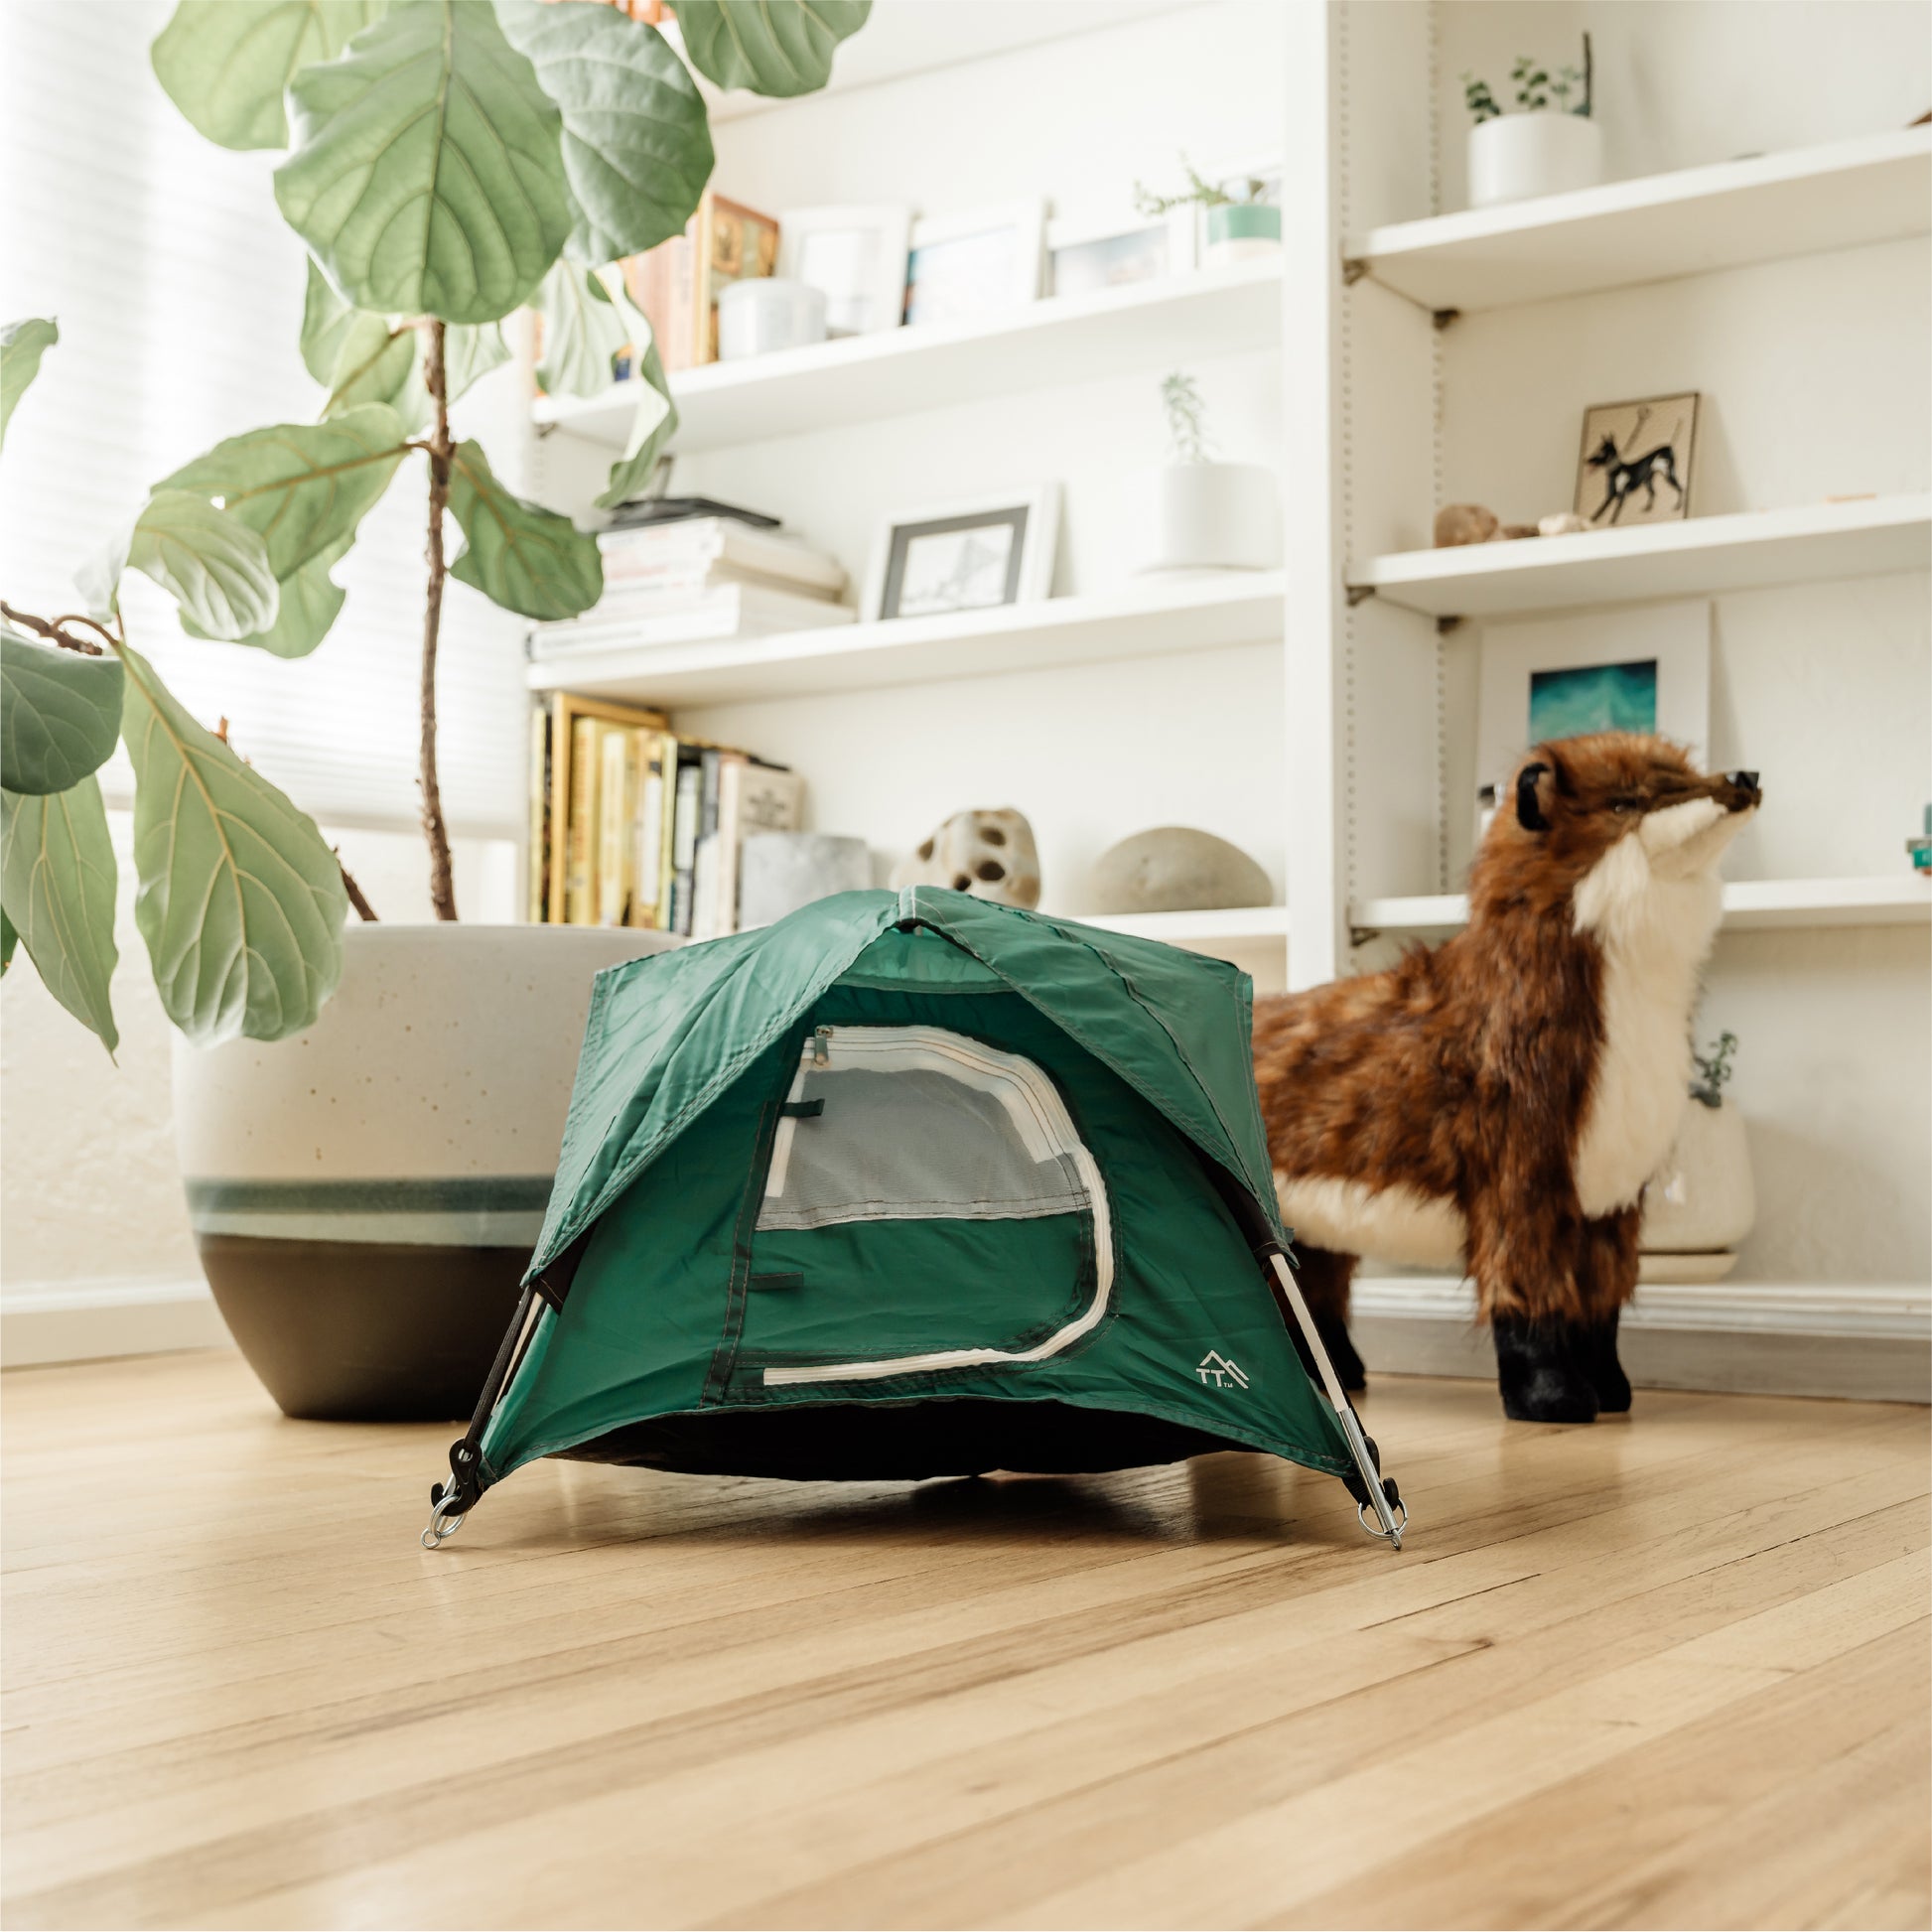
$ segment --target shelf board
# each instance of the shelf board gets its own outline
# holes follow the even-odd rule
[[[1790,583],[1863,577],[1932,566],[1932,493],[1906,493],[1859,500],[1751,511],[1579,534],[1387,554],[1354,563],[1347,576],[1350,589],[1371,591],[1395,605],[1433,617],[1479,618],[1751,589]]]
[[[680,420],[673,447],[680,453],[776,438],[1002,395],[1151,370],[1230,352],[1277,346],[1281,324],[1282,264],[1274,258],[1078,296],[1045,299],[998,318],[892,330],[680,372],[671,379]],[[537,424],[621,450],[632,420],[639,386],[630,382],[590,397],[538,397],[532,409]]]
[[[1932,128],[1911,128],[1816,147],[1707,166],[1372,229],[1351,243],[1346,254],[1376,280],[1431,310],[1469,313],[1924,234],[1932,229]]]
[[[530,664],[529,688],[681,707],[792,697],[1277,640],[1283,635],[1285,580],[1281,571],[1191,577],[1134,591],[1052,600],[960,614],[851,624],[768,636],[590,651]]]
[[[1823,927],[1932,925],[1932,881],[1905,871],[1897,875],[1786,880],[1727,882],[1723,889],[1725,931]],[[1351,903],[1350,926],[1382,932],[1445,933],[1459,929],[1467,920],[1467,900],[1464,895],[1367,898]]]

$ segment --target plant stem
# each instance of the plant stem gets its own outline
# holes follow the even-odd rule
[[[437,726],[435,676],[443,591],[447,572],[443,541],[443,521],[449,493],[452,446],[449,430],[445,360],[445,323],[441,319],[430,322],[424,379],[434,407],[434,422],[429,444],[430,479],[427,547],[428,576],[420,685],[421,734],[419,765],[423,826],[430,850],[432,902],[438,920],[454,921],[458,916],[454,894],[451,852],[441,804],[436,756]]]

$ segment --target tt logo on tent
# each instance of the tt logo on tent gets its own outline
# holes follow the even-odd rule
[[[1211,1384],[1218,1388],[1234,1387],[1245,1390],[1249,1385],[1249,1378],[1234,1362],[1215,1351],[1210,1351],[1197,1366],[1197,1373],[1203,1385]]]

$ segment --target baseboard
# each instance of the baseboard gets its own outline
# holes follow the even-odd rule
[[[99,1281],[58,1285],[36,1285],[0,1293],[0,1367],[7,1368],[233,1345],[204,1280]]]
[[[1702,1286],[1645,1284],[1624,1318],[1620,1357],[1638,1387],[1836,1397],[1927,1403],[1932,1397],[1932,1286],[1879,1284],[1844,1286],[1725,1283]],[[1471,1284],[1443,1278],[1372,1277],[1354,1284],[1351,1322],[1356,1344],[1371,1371],[1490,1378],[1495,1363],[1487,1332],[1475,1325]]]

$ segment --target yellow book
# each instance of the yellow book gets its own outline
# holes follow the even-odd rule
[[[632,728],[615,724],[601,725],[596,898],[598,923],[611,927],[624,923],[630,893],[636,732]]]
[[[527,893],[526,917],[531,922],[545,922],[549,909],[549,885],[548,876],[550,835],[549,711],[545,705],[532,705],[529,775],[529,844],[527,860]]]
[[[572,924],[595,924],[597,908],[594,888],[596,857],[597,801],[600,778],[600,722],[591,716],[576,716],[571,722],[571,748],[568,795],[565,920]]]

